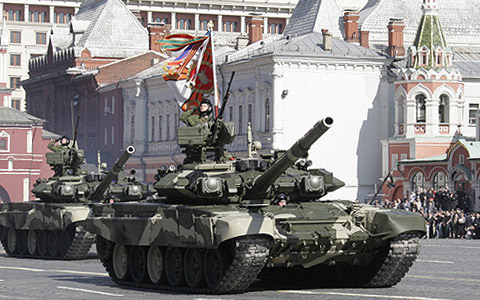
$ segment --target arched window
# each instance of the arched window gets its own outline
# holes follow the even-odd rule
[[[131,116],[130,128],[131,142],[133,143],[135,140],[135,116],[134,111]]]
[[[440,97],[439,106],[439,122],[442,123],[448,123],[449,121],[449,99],[448,95],[444,94],[443,93]]]
[[[13,160],[14,159],[10,158],[8,160],[8,170],[11,171],[13,170]]]
[[[442,172],[439,172],[435,174],[433,180],[433,186],[435,190],[438,190],[447,186],[447,178],[446,174]]]
[[[425,179],[423,174],[421,172],[417,172],[412,179],[412,187],[413,191],[417,191],[418,188],[424,188],[425,183]]]
[[[419,123],[425,123],[426,121],[426,99],[425,95],[421,94],[420,94],[415,97],[416,101],[416,122]]]
[[[403,124],[404,122],[404,98],[403,96],[398,100],[397,104],[396,109],[397,107],[397,123],[399,124]]]
[[[270,118],[271,120],[270,107],[269,99],[268,96],[265,100],[265,132],[269,132],[270,130]]]

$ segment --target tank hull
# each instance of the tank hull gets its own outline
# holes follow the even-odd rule
[[[86,231],[84,224],[91,208],[86,204],[60,203],[24,202],[22,203],[6,203],[0,205],[0,221],[1,241],[4,248],[8,255],[18,257],[42,258],[57,259],[85,259],[90,248],[94,241],[94,235]]]
[[[262,279],[268,281],[274,278],[281,279],[282,270],[286,270],[287,279],[289,271],[295,269],[301,277],[314,271],[317,278],[322,278],[321,266],[330,272],[329,267],[340,274],[346,266],[356,269],[376,269],[366,282],[351,281],[351,285],[374,286],[390,286],[396,284],[406,273],[418,254],[418,238],[425,233],[425,221],[419,216],[411,213],[355,204],[347,201],[309,202],[284,206],[273,205],[255,206],[227,205],[206,205],[202,206],[170,205],[159,203],[136,203],[112,204],[96,206],[86,221],[87,230],[97,235],[99,256],[114,282],[121,284],[171,290],[217,293],[233,293],[245,291],[263,268]],[[226,268],[215,271],[225,277],[235,272],[233,264],[239,260],[234,257],[245,257],[248,252],[251,259],[244,263],[250,271],[238,271],[243,286],[211,284],[207,261],[211,252],[228,257]],[[159,282],[155,276],[150,276],[148,266],[158,264],[147,253],[139,259],[132,259],[139,251],[143,253],[158,252],[164,267],[162,272],[173,272],[174,260],[183,261],[180,273],[173,280],[171,274]],[[394,259],[396,267],[401,266],[394,278],[379,283],[375,276],[385,268],[391,270]],[[196,262],[203,266],[202,270],[195,273],[191,261],[191,252],[196,253]],[[187,279],[193,272],[201,279],[198,283]],[[145,272],[139,272],[142,266],[147,266]],[[176,257],[170,253],[179,253]],[[225,281],[234,280],[226,277]],[[396,256],[395,251],[402,253]]]

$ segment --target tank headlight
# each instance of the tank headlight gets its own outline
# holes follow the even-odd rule
[[[73,196],[75,193],[75,188],[73,186],[67,185],[62,185],[60,186],[59,187],[59,194],[62,196]]]
[[[199,181],[200,193],[204,195],[218,195],[222,193],[223,187],[223,181],[221,178],[209,177],[207,178],[200,178]]]
[[[136,185],[133,185],[128,187],[127,192],[128,196],[136,197],[137,196],[141,196],[142,194],[142,190],[140,186]]]
[[[306,176],[302,178],[302,182],[303,190],[308,193],[314,193],[323,192],[324,188],[324,178],[321,176]]]

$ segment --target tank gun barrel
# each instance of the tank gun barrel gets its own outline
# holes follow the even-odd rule
[[[300,158],[306,154],[312,145],[314,143],[330,128],[333,123],[333,119],[329,116],[318,122],[301,138],[279,159],[264,173],[255,179],[253,186],[253,191],[256,193],[264,193],[284,172]]]
[[[130,144],[123,153],[117,160],[108,173],[97,187],[92,195],[92,200],[99,200],[103,195],[112,181],[122,170],[130,156],[135,152],[135,147]]]

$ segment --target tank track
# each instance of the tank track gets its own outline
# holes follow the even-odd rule
[[[401,280],[406,274],[418,256],[420,248],[419,239],[419,235],[415,233],[405,233],[394,238],[390,245],[388,253],[382,264],[375,268],[376,272],[370,280],[364,284],[359,285],[363,287],[372,287],[376,288],[381,287],[390,287],[400,282]]]
[[[283,286],[287,286],[292,288],[299,287],[307,287],[311,288],[318,287],[371,288],[390,287],[400,282],[413,264],[417,257],[420,249],[419,239],[420,235],[416,233],[404,233],[394,238],[385,249],[379,251],[375,256],[373,261],[364,266],[352,266],[350,279],[346,280],[338,277],[335,270],[335,266],[319,265],[309,269],[305,269],[300,266],[295,266],[292,268],[281,267],[264,269],[261,274],[262,284],[276,287]]]
[[[112,260],[113,242],[108,248],[103,255],[99,255],[101,261],[110,277],[116,284],[138,288],[143,288],[169,291],[185,293],[208,294],[221,294],[240,293],[246,291],[266,264],[267,257],[269,252],[268,243],[267,239],[256,237],[242,237],[235,240],[235,246],[232,261],[225,273],[223,279],[216,289],[204,288],[195,288],[184,286],[179,287],[163,284],[143,283],[131,281],[119,280],[114,273]]]
[[[89,251],[95,240],[95,234],[90,233],[84,229],[82,225],[77,226],[74,238],[65,256],[57,256],[43,255],[34,254],[36,255],[13,253],[9,251],[7,246],[6,235],[4,237],[1,241],[3,247],[5,251],[9,256],[21,258],[33,258],[37,259],[60,260],[78,260],[85,259],[87,256]]]

